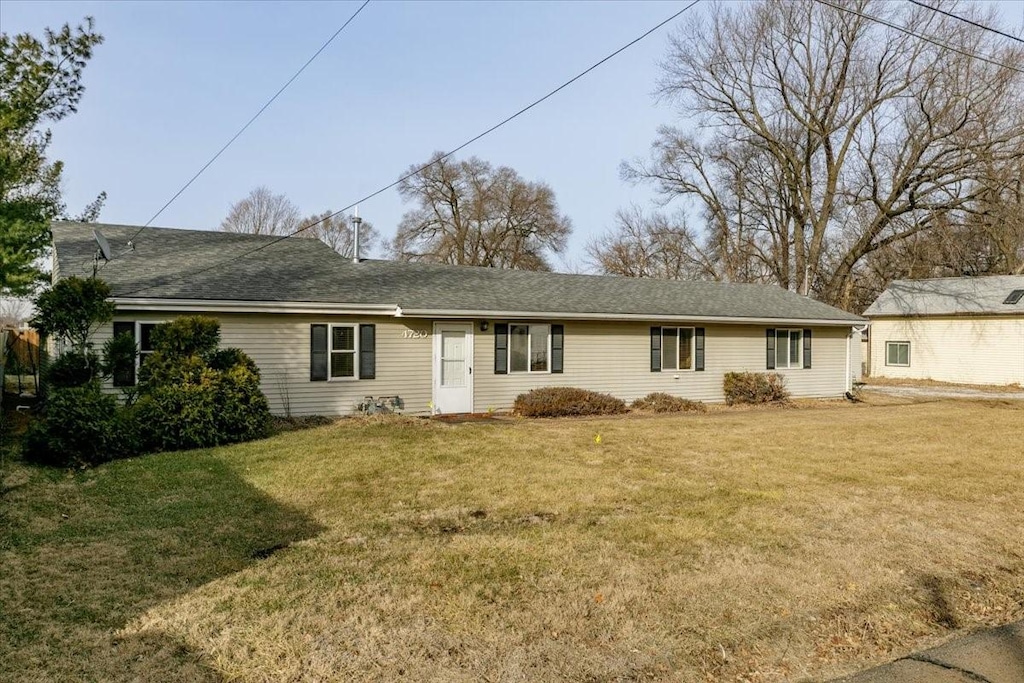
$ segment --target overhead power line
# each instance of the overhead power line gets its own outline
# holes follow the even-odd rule
[[[1024,39],[1009,33],[991,27],[932,5],[927,4],[918,0],[907,0],[912,4],[946,16],[1012,40],[1024,44]]]
[[[159,286],[184,279],[195,277],[254,254],[295,236],[345,212],[397,186],[404,181],[441,162],[504,126],[547,100],[676,19],[701,1],[692,0],[689,4],[555,88],[482,132],[470,138],[453,149],[384,186],[334,212],[327,215],[286,235],[281,236],[264,244],[201,269],[127,292],[118,296],[127,296]]]
[[[369,4],[370,0],[365,0],[346,21],[327,40],[274,94],[179,190],[141,227],[133,234],[129,241],[132,241],[147,228],[203,174],[274,102],[326,49],[352,22],[362,11]],[[116,255],[110,260],[116,260]]]
[[[924,34],[913,31],[907,28],[866,13],[825,0],[814,0],[819,3],[839,11],[846,12],[888,27],[924,41],[936,46],[962,55],[970,58],[985,62],[991,65],[1024,74],[1024,69],[997,61],[993,59],[949,44]]]

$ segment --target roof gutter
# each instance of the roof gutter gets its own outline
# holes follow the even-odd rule
[[[112,297],[116,306],[125,309],[140,309],[156,311],[181,312],[206,311],[224,313],[281,313],[374,315],[393,316],[399,308],[394,304],[361,304],[302,302],[247,301],[227,300],[143,298],[139,297]]]
[[[419,309],[404,308],[396,304],[363,304],[341,303],[253,301],[128,297],[113,297],[114,303],[120,308],[175,312],[187,312],[204,311],[226,313],[285,313],[392,316],[398,318],[548,320],[626,321],[715,322],[726,324],[805,325],[847,327],[867,324],[863,319],[851,320],[791,318],[640,314],[518,311],[499,310]]]
[[[676,315],[605,313],[542,312],[491,310],[410,309],[402,307],[401,312],[403,317],[432,318],[473,318],[523,320],[552,320],[636,321],[640,322],[653,321],[684,322],[717,322],[725,324],[755,324],[778,325],[783,324],[848,327],[855,325],[864,325],[868,322],[863,319],[845,320],[825,319],[718,316],[708,315]]]

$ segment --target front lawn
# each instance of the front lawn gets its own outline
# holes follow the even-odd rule
[[[135,458],[72,474],[9,464],[0,498],[0,680],[294,681],[407,680],[480,681],[567,680],[777,681],[827,678],[925,646],[954,630],[1024,618],[1024,403],[987,401],[710,412],[704,415],[452,424],[414,420],[354,420],[227,448]]]

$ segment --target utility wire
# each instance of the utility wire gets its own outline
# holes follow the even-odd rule
[[[316,221],[250,250],[223,260],[201,269],[118,295],[123,297],[186,278],[194,277],[218,268],[227,263],[232,263],[277,244],[332,218],[393,188],[408,179],[441,162],[504,126],[550,98],[676,19],[701,1],[692,0],[689,4],[630,41],[547,93],[484,131],[472,137],[448,152],[402,176],[397,180],[380,188],[375,191]]]
[[[1024,44],[1024,39],[1009,33],[999,30],[937,7],[927,4],[918,0],[907,0],[912,4],[946,16],[968,24],[981,29],[991,32],[1020,43]]]
[[[203,174],[272,104],[349,25],[362,11],[369,4],[370,0],[365,0],[342,25],[276,92],[193,176],[141,227],[132,235],[129,241],[133,241],[147,228]],[[110,260],[116,260],[116,255]]]
[[[818,3],[843,12],[849,13],[888,27],[942,48],[998,67],[1024,74],[1024,69],[1000,62],[991,58],[950,45],[939,40],[885,20],[865,13],[858,10],[832,3],[827,0],[814,0]]]

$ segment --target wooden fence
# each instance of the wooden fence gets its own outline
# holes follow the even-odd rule
[[[19,393],[26,391],[36,393],[40,368],[40,338],[37,331],[29,329],[11,329],[0,331],[0,340],[3,344],[2,355],[2,370],[0,370],[0,379],[4,391]]]

